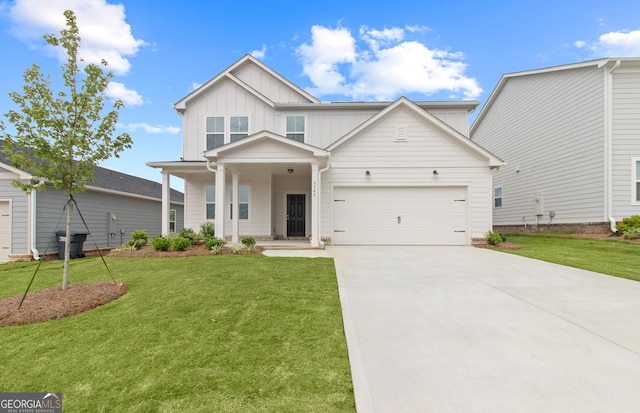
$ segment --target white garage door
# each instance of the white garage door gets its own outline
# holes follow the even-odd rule
[[[5,262],[9,261],[9,256],[11,249],[11,215],[10,202],[6,201],[0,201],[0,262]]]
[[[467,212],[466,187],[335,187],[333,199],[333,245],[464,245],[466,240],[466,220]]]

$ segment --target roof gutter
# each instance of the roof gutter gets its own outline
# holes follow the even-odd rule
[[[605,100],[607,108],[605,115],[606,119],[605,133],[606,157],[605,161],[606,165],[605,172],[606,186],[607,184],[606,191],[607,213],[611,232],[616,234],[616,221],[613,217],[612,184],[613,184],[612,173],[612,147],[613,135],[612,114],[613,110],[612,107],[613,99],[612,94],[613,72],[621,65],[621,60],[617,59],[613,67],[606,72],[606,93]]]

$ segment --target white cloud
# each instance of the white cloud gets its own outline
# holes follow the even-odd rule
[[[131,131],[134,132],[137,130],[142,129],[145,133],[152,134],[177,134],[181,132],[180,128],[172,126],[167,126],[161,125],[153,126],[146,123],[130,123],[125,126]]]
[[[267,46],[263,44],[261,49],[259,50],[255,50],[250,53],[252,56],[258,59],[264,59],[266,54]]]
[[[311,28],[312,36],[312,44],[303,44],[298,48],[298,52],[301,57],[303,65],[303,73],[308,76],[315,86],[314,92],[320,94],[348,94],[348,87],[344,87],[346,80],[339,70],[339,65],[347,63],[355,63],[357,57],[355,40],[347,29],[340,27],[333,29],[315,25]]]
[[[202,86],[204,84],[196,82],[192,82],[192,86],[193,90],[195,90]]]
[[[354,99],[369,100],[392,100],[403,94],[419,92],[428,95],[448,91],[468,99],[475,99],[483,92],[475,79],[465,75],[467,65],[461,61],[465,54],[447,50],[431,49],[418,41],[406,39],[408,35],[428,31],[426,26],[414,26],[385,28],[381,30],[363,26],[358,30],[359,39],[354,38],[350,30],[340,27],[334,29],[317,25],[312,27],[312,36],[310,44],[303,44],[297,49],[302,61],[304,74],[309,77],[314,86],[308,91],[317,96],[337,94],[349,96]]]
[[[122,83],[110,81],[108,87],[106,91],[106,95],[111,98],[120,100],[127,106],[135,106],[144,104],[142,96],[138,94],[135,90],[129,89]]]
[[[58,35],[60,30],[65,27],[64,11],[70,9],[75,12],[82,42],[80,53],[82,58],[89,63],[98,63],[103,59],[107,61],[111,70],[118,75],[126,74],[131,66],[128,57],[135,56],[140,47],[147,45],[144,41],[133,37],[130,25],[126,23],[124,6],[120,5],[109,4],[104,0],[57,0],[53,1],[31,0],[17,0],[7,8],[8,14],[13,23],[12,34],[36,48],[43,48],[42,35],[48,33]]]
[[[583,40],[576,41],[573,45],[579,48],[588,48],[592,57],[623,57],[640,56],[640,29],[632,31],[624,30],[602,34],[597,41],[591,43]]]

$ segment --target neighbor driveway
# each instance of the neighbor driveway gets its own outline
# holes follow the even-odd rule
[[[376,412],[511,412],[563,412],[640,412],[640,283],[475,247],[327,247],[327,251],[335,260],[357,408],[359,413]]]

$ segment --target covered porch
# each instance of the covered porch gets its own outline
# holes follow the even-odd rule
[[[209,221],[214,224],[216,236],[236,244],[245,236],[252,236],[259,242],[272,242],[275,247],[278,241],[291,241],[300,247],[317,248],[321,246],[319,234],[320,182],[322,172],[327,166],[328,152],[269,132],[261,132],[220,147],[204,152],[205,161],[153,162],[147,165],[161,170],[163,176],[163,232],[168,233],[170,211],[164,200],[170,186],[170,176],[176,176],[185,180],[185,226],[197,230],[201,223]]]

